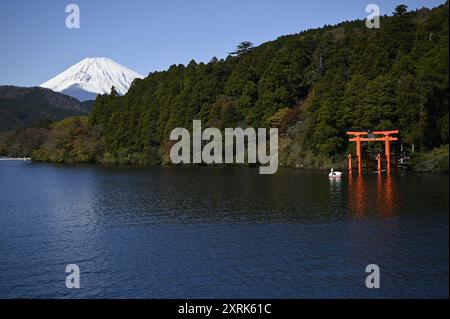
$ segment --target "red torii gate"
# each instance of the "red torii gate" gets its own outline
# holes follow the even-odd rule
[[[387,172],[390,172],[390,162],[391,164],[390,155],[390,142],[399,140],[397,139],[399,138],[390,136],[390,135],[399,133],[399,130],[389,130],[371,131],[368,130],[364,131],[346,131],[347,135],[350,135],[354,137],[349,138],[349,142],[356,142],[356,146],[358,171],[360,174],[362,171],[361,144],[361,142],[366,142],[385,141],[385,153],[387,166],[386,168]],[[378,171],[381,172],[381,160],[379,156],[377,157],[378,163]],[[349,154],[349,170],[351,173],[352,165],[351,154]],[[381,137],[377,137],[374,135],[384,135]]]

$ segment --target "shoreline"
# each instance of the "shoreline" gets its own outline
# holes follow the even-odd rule
[[[124,163],[94,162],[69,162],[65,161],[61,162],[57,162],[37,160],[31,158],[26,160],[14,159],[9,161],[25,161],[35,163],[44,163],[62,165],[69,165],[74,166],[83,165],[103,167],[160,167],[164,168],[171,167],[181,167],[185,168],[192,167],[203,167],[210,168],[214,167],[225,168],[237,168],[241,167],[254,168],[258,168],[256,164],[251,165],[221,164],[187,164],[183,165],[161,164]],[[391,173],[405,172],[419,174],[425,173],[444,174],[448,175],[448,170],[442,169],[443,170],[433,169],[417,169],[412,165],[410,169],[403,169],[399,167],[398,169],[392,169]],[[286,169],[290,169],[310,171],[329,171],[330,168],[326,167],[303,166],[283,165],[279,165],[279,168]],[[335,165],[334,169],[342,170],[348,176],[348,172],[346,168],[340,168],[339,165]],[[363,169],[363,174],[376,174],[375,169],[370,171]],[[353,168],[353,173],[357,176],[357,170]],[[382,175],[386,174],[383,170]],[[420,164],[424,164],[421,161]]]
[[[31,157],[17,157],[19,158],[15,157],[0,157],[0,161],[32,161]]]

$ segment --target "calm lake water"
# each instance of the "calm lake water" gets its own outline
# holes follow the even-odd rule
[[[326,172],[281,169],[273,176],[262,176],[253,168],[161,167],[124,167],[70,166],[21,162],[0,162],[0,298],[214,298],[333,298],[428,297],[449,298],[449,179],[447,175],[405,174],[379,177],[375,174],[330,182]],[[365,267],[373,262],[381,268],[381,289],[365,288]],[[81,271],[81,289],[65,288],[66,264],[78,264]]]

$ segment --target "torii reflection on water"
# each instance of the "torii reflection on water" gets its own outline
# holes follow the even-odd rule
[[[348,176],[347,182],[348,198],[348,207],[351,213],[354,213],[357,217],[362,218],[366,216],[369,210],[377,213],[381,213],[382,216],[391,216],[394,212],[399,199],[396,196],[394,177],[389,174],[382,176],[378,173],[376,176],[359,174],[356,176]]]

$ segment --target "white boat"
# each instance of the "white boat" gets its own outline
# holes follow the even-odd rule
[[[335,172],[333,168],[332,167],[329,174],[329,178],[340,178],[342,176],[342,172],[336,171]]]

